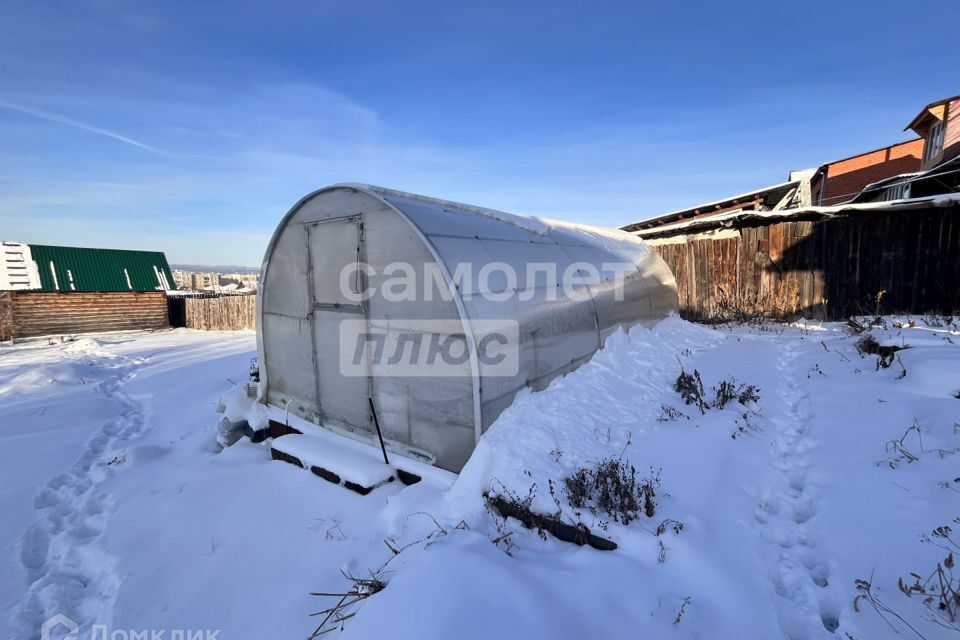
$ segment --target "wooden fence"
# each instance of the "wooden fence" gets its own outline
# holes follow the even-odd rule
[[[164,292],[61,292],[11,291],[0,293],[0,339],[121,330],[165,328],[169,326]]]
[[[210,297],[171,297],[169,303],[171,324],[199,330],[216,331],[228,331],[250,329],[255,329],[256,295],[230,295]]]
[[[889,212],[870,212],[850,217],[838,217],[815,221],[788,221],[762,226],[758,224],[706,234],[655,239],[649,242],[673,270],[677,280],[681,315],[691,320],[710,321],[757,316],[780,318],[803,316],[838,320],[853,314],[890,313],[936,313],[950,315],[960,312],[960,206]]]
[[[0,342],[8,341],[13,338],[12,309],[11,308],[10,292],[0,291]]]

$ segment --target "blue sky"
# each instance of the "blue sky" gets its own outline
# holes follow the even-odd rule
[[[160,249],[174,262],[258,265],[274,225],[297,199],[315,188],[342,181],[367,182],[501,209],[604,225],[621,225],[659,213],[786,180],[787,172],[906,139],[902,129],[927,101],[960,93],[960,77],[952,50],[960,9],[957,2],[589,2],[244,2],[86,0],[7,0],[0,4],[0,238],[27,242]]]

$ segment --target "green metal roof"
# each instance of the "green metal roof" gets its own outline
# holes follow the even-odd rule
[[[175,288],[174,280],[164,253],[158,252],[35,245],[30,244],[30,248],[33,260],[37,266],[43,291],[102,291],[151,291]]]

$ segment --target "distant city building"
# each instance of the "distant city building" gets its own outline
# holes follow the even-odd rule
[[[172,273],[177,290],[189,290],[192,286],[191,272],[178,269],[174,269]]]
[[[191,271],[177,268],[172,274],[178,290],[195,291],[222,292],[252,292],[257,290],[259,273],[244,273],[232,272],[226,273],[210,271]]]

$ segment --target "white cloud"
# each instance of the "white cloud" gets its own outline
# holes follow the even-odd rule
[[[0,108],[14,111],[52,122],[82,130],[105,137],[157,154],[166,153],[159,149],[113,131],[81,122],[60,114],[50,112],[24,105],[0,101]]]

